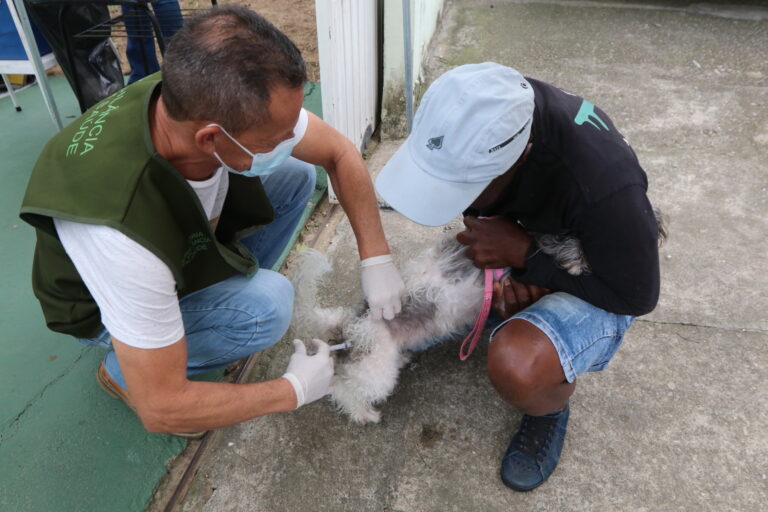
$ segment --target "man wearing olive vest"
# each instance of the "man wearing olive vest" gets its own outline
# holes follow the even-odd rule
[[[32,282],[49,328],[109,349],[97,373],[98,384],[134,409],[148,430],[194,437],[206,430],[236,423],[261,415],[294,409],[328,394],[333,368],[327,345],[316,340],[317,354],[309,356],[300,340],[282,378],[244,385],[191,381],[186,376],[218,368],[273,345],[285,332],[291,319],[293,291],[288,280],[270,269],[288,242],[314,188],[314,164],[324,166],[352,225],[360,253],[362,286],[373,315],[391,318],[399,312],[402,280],[389,255],[371,183],[363,161],[351,142],[302,107],[306,67],[295,44],[268,22],[247,8],[227,6],[212,9],[189,19],[168,45],[162,73],[151,75],[95,105],[48,143],[33,170],[20,215],[38,231]]]

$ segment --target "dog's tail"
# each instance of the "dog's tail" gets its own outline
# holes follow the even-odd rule
[[[317,331],[319,327],[319,319],[316,310],[319,284],[323,276],[331,271],[331,265],[324,254],[316,250],[307,248],[301,253],[296,263],[296,268],[291,279],[295,294],[293,320],[292,325],[295,337],[305,338],[321,336]]]
[[[654,207],[653,211],[657,222],[659,234],[658,244],[660,248],[664,244],[669,236],[669,232],[668,228],[669,222],[669,217],[659,209]]]
[[[296,262],[296,266],[291,279],[294,289],[295,296],[292,326],[293,336],[302,339],[325,338],[329,329],[335,327],[339,321],[331,311],[321,309],[317,302],[319,285],[324,275],[331,271],[331,265],[324,254],[314,249],[305,249],[299,256]]]

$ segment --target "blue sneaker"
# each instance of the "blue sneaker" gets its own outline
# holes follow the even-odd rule
[[[519,430],[513,437],[502,460],[501,469],[501,477],[505,485],[517,491],[530,491],[545,482],[557,466],[565,437],[569,415],[569,405],[563,409],[544,416],[534,416],[524,415]]]

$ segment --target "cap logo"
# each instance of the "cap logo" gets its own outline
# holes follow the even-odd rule
[[[524,124],[522,128],[511,137],[505,141],[498,145],[488,150],[488,153],[493,153],[503,148],[509,144],[517,138],[525,129],[530,121],[530,120]]]
[[[441,149],[444,136],[438,136],[440,137],[436,137],[428,139],[428,143],[427,143],[426,147],[431,150],[437,149]]]

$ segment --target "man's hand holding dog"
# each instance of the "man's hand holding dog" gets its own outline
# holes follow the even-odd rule
[[[532,242],[532,237],[515,222],[503,217],[481,218],[469,216],[464,218],[464,223],[467,229],[457,235],[457,241],[468,246],[466,255],[478,268],[497,268],[512,267],[518,269],[524,269],[527,254]]]
[[[363,292],[369,305],[371,318],[378,319],[392,320],[401,310],[401,299],[405,286],[399,272],[393,262],[390,254],[366,258],[361,261],[361,283]]]
[[[523,284],[512,279],[507,278],[502,281],[493,283],[493,299],[492,306],[495,313],[502,319],[506,319],[536,302],[545,295],[552,292],[547,289],[539,286]]]
[[[478,268],[503,268],[508,267],[523,269],[533,238],[514,221],[503,217],[481,218],[468,216],[463,219],[467,229],[457,235],[457,241],[468,246],[465,254]],[[523,284],[507,277],[501,282],[494,283],[493,308],[497,315],[505,319],[536,302],[551,291],[540,286]]]

